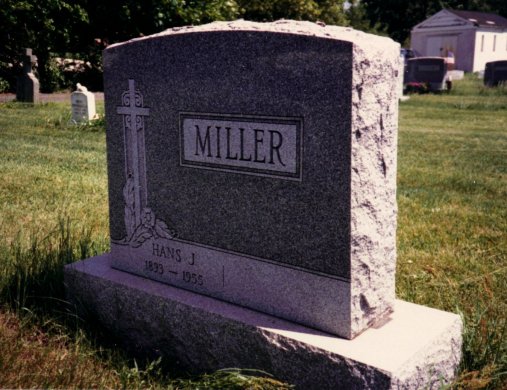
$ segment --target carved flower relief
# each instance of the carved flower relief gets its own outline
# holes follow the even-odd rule
[[[136,223],[135,214],[135,207],[134,186],[132,177],[129,177],[126,182],[123,191],[125,206],[125,221],[127,232],[127,236],[124,241],[125,243],[129,243],[131,247],[136,248],[141,246],[147,239],[159,239],[157,238],[171,239],[176,237],[176,232],[174,229],[170,229],[165,222],[157,218],[151,208],[146,207],[141,210],[140,217],[140,221]]]
[[[141,217],[141,222],[144,227],[148,229],[152,229],[155,227],[156,219],[153,212],[150,208],[145,208],[142,210]]]

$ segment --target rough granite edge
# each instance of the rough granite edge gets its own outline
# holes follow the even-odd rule
[[[353,52],[353,86],[352,93],[351,178],[351,332],[353,337],[369,326],[380,321],[393,310],[395,297],[396,243],[396,229],[397,211],[396,196],[398,97],[397,90],[399,74],[399,44],[392,43],[388,48],[385,44],[382,56],[375,57],[355,45]]]
[[[444,332],[422,351],[417,354],[404,365],[397,370],[393,378],[392,385],[392,389],[411,389],[434,388],[441,388],[443,384],[447,382],[446,378],[452,378],[456,375],[456,370],[460,362],[462,353],[463,331],[463,323],[461,318],[457,315],[454,321]],[[438,362],[437,364],[427,363],[429,362]]]
[[[136,38],[123,42],[110,45],[107,49],[130,44],[144,40],[174,35],[197,33],[233,31],[251,31],[281,33],[312,36],[330,39],[341,40],[350,42],[361,47],[368,52],[377,53],[374,55],[380,55],[384,50],[394,45],[399,45],[389,38],[366,33],[349,27],[326,25],[322,23],[316,23],[305,21],[299,21],[282,19],[274,22],[263,23],[247,21],[240,19],[233,21],[221,21],[195,26],[174,27],[158,33],[143,37]]]

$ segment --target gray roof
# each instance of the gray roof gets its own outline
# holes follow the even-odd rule
[[[454,10],[448,9],[448,11],[462,18],[474,23],[476,26],[487,27],[492,27],[507,28],[507,19],[499,15],[491,13],[478,12],[474,11],[466,11]]]

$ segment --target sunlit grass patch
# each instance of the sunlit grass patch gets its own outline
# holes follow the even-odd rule
[[[103,125],[77,126],[70,123],[70,105],[51,103],[33,107],[14,103],[0,104],[0,159],[2,166],[2,184],[0,188],[0,236],[12,242],[18,231],[28,232],[37,230],[48,231],[57,221],[58,215],[71,215],[74,220],[78,221],[78,227],[90,229],[101,239],[107,236],[108,224],[107,187],[105,149],[105,130]],[[99,104],[99,113],[104,109]]]
[[[505,89],[488,89],[480,85],[481,81],[469,76],[464,81],[455,83],[455,89],[449,94],[414,96],[408,101],[401,104],[399,144],[398,195],[399,216],[398,221],[398,234],[397,294],[399,298],[442,309],[462,313],[465,322],[464,351],[460,377],[454,385],[458,388],[500,388],[507,385],[507,339],[505,329],[507,325],[507,213],[507,93]]]

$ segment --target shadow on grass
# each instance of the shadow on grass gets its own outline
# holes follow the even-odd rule
[[[43,238],[33,235],[30,239],[28,248],[23,247],[21,235],[9,246],[3,244],[0,248],[2,255],[1,260],[3,264],[2,271],[0,275],[0,300],[16,312],[26,307],[36,311],[57,316],[60,313],[67,313],[68,305],[65,299],[65,293],[63,281],[63,270],[65,265],[81,259],[94,256],[108,248],[104,245],[98,246],[91,241],[91,232],[82,232],[77,239],[71,232],[71,223],[69,218],[60,218],[57,228]]]

